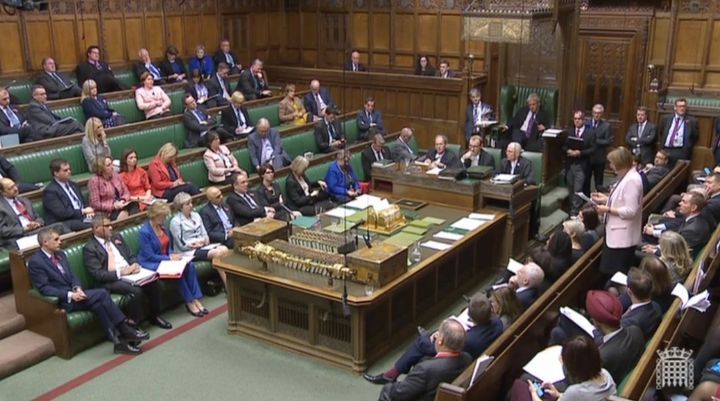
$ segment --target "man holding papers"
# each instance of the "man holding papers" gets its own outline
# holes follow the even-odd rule
[[[125,316],[116,304],[112,301],[109,293],[104,289],[83,289],[71,270],[66,254],[60,250],[61,241],[59,232],[50,226],[41,230],[38,234],[38,241],[41,246],[41,250],[33,254],[28,261],[28,267],[30,278],[34,287],[43,295],[58,298],[58,307],[68,312],[83,310],[90,310],[97,316],[106,332],[107,337],[114,345],[114,352],[124,354],[138,354],[143,351],[131,343],[149,339],[148,333],[130,326]]]
[[[501,159],[500,168],[497,174],[503,174],[518,175],[520,179],[523,179],[527,185],[535,185],[533,166],[531,161],[521,156],[523,150],[519,142],[511,142],[506,149],[506,158]]]
[[[585,187],[585,180],[590,180],[590,159],[595,151],[596,145],[595,135],[592,129],[585,126],[585,113],[581,110],[574,112],[573,119],[574,127],[568,136],[564,147],[566,155],[566,178],[571,199],[571,216],[576,216],[580,209],[583,203],[583,199],[574,194],[582,192]],[[591,194],[585,193],[586,197]]]
[[[155,274],[141,275],[145,272],[152,272],[142,268],[137,262],[137,258],[130,251],[121,235],[113,233],[111,220],[105,215],[99,214],[93,219],[92,226],[94,235],[89,238],[83,249],[83,261],[85,267],[96,282],[110,292],[127,295],[129,300],[128,306],[131,318],[137,323],[141,322],[143,314],[143,307],[146,297],[149,302],[151,313],[149,319],[150,323],[163,329],[169,329],[173,326],[160,316],[161,308],[161,288]],[[136,282],[138,283],[128,281],[136,278],[144,281]]]

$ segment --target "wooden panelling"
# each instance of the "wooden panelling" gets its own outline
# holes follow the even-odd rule
[[[251,21],[252,28],[251,31],[251,42],[255,48],[260,48],[265,47],[269,45],[268,38],[268,30],[263,28],[268,27],[268,18],[267,14],[260,14],[252,17]]]
[[[384,50],[389,50],[390,46],[390,15],[383,13],[374,13],[372,17],[372,27],[371,31],[372,33],[373,49]]]
[[[301,35],[298,34],[301,28],[300,25],[300,16],[294,12],[289,14],[285,14],[285,46],[291,48],[296,48],[300,47],[301,41]]]
[[[387,54],[375,53],[372,59],[374,64],[381,66],[389,66],[390,64],[389,55]]]
[[[59,21],[53,21],[53,35],[55,48],[52,54],[55,56],[55,60],[58,67],[60,69],[66,70],[75,68],[77,53],[80,50],[76,41],[76,37],[74,33],[75,27],[74,21],[63,20]],[[62,51],[65,49],[77,49],[77,51]],[[40,64],[34,65],[32,67],[39,68]],[[47,56],[46,53],[43,57]]]
[[[405,67],[410,69],[410,68],[414,69],[415,67],[416,60],[414,56],[410,55],[396,55],[395,57],[395,61],[394,65],[400,67]]]
[[[720,42],[720,21],[713,21],[712,30],[711,43],[716,44],[712,46],[711,45],[709,50],[708,65],[715,68],[720,68],[720,46],[716,45]]]
[[[124,30],[123,22],[122,18],[112,17],[106,17],[103,22],[104,28],[105,52],[103,56],[108,63],[119,63],[125,60],[125,40],[123,36]],[[85,49],[80,53],[85,55]]]
[[[414,15],[410,14],[396,14],[394,20],[394,46],[396,50],[412,52],[414,50],[415,24]]]
[[[12,73],[24,71],[24,65],[22,45],[20,39],[20,30],[19,23],[16,21],[13,20],[0,22],[0,36],[2,39],[2,50],[0,56],[0,72],[5,73]]]
[[[351,41],[352,47],[362,49],[367,49],[369,45],[368,32],[369,31],[368,24],[368,14],[364,12],[357,12],[352,14],[351,21],[352,33],[351,37]]]
[[[436,53],[438,49],[437,46],[437,15],[422,15],[418,17],[418,24],[421,28],[418,32],[417,38],[418,42],[418,50],[422,53],[427,53],[432,54]]]
[[[460,53],[461,49],[459,37],[460,39],[462,36],[462,21],[460,15],[443,15],[441,18],[440,30],[441,38],[441,44],[440,48],[442,54],[447,54],[456,55]]]
[[[145,40],[142,27],[143,24],[142,17],[139,16],[135,17],[125,17],[126,37],[126,50],[125,59],[134,61],[138,59],[138,50],[144,46]]]
[[[81,49],[80,53],[85,57],[86,52],[85,51],[88,46],[100,44],[99,37],[99,24],[96,16],[92,18],[89,17],[83,20],[80,20],[77,29],[77,36],[79,40],[79,45]],[[63,51],[68,51],[71,49],[67,49]]]
[[[674,62],[680,64],[695,64],[699,66],[702,61],[702,51],[698,51],[704,48],[704,39],[706,35],[707,24],[707,20],[679,20],[677,28],[677,40],[679,44],[684,44],[678,46],[674,58]]]
[[[666,56],[669,42],[670,30],[670,19],[665,17],[658,17],[653,20],[653,39],[650,46],[651,52],[649,62],[656,64],[663,64]]]
[[[316,14],[312,12],[301,12],[301,17],[304,28],[301,33],[302,41],[302,47],[308,49],[317,49],[318,43],[318,20]],[[315,54],[312,58],[310,65],[314,65],[316,59],[317,53],[316,51]],[[304,54],[303,59],[308,60]]]
[[[32,67],[38,69],[41,65],[41,60],[48,55],[52,54],[51,43],[52,34],[51,31],[49,21],[37,20],[32,21],[28,21],[27,25],[29,37],[30,57],[29,61]],[[68,32],[64,32],[65,34],[74,36],[74,30],[72,24]]]
[[[165,45],[163,19],[161,15],[155,16],[146,16],[145,21],[145,39],[143,42],[143,47],[146,47],[150,53],[151,57],[155,59],[164,57]]]
[[[217,16],[213,13],[206,13],[200,18],[201,28],[200,42],[206,46],[206,51],[212,55],[218,47],[219,40],[217,26]]]

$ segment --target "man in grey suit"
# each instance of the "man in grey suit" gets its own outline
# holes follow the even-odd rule
[[[33,99],[29,104],[27,112],[27,119],[33,130],[35,137],[27,138],[28,141],[44,139],[69,135],[75,133],[82,132],[84,128],[78,121],[71,117],[63,118],[51,111],[47,105],[47,92],[45,88],[39,85],[35,85],[32,92]]]
[[[610,124],[602,118],[604,113],[604,107],[600,104],[595,104],[592,110],[592,118],[590,123],[595,139],[595,149],[590,159],[589,169],[588,173],[591,173],[594,179],[596,189],[603,186],[604,174],[608,147],[613,145],[614,141],[614,137]],[[590,174],[587,174],[584,184],[583,193],[590,193]]]
[[[185,96],[185,101],[186,108],[183,114],[183,124],[186,131],[185,144],[186,148],[198,147],[205,145],[206,136],[209,130],[216,126],[216,121],[212,116],[208,115],[204,109],[198,106],[197,101],[189,94]]]
[[[4,136],[8,135],[17,135],[19,142],[25,142],[36,135],[33,129],[29,124],[21,110],[16,106],[11,104],[11,97],[7,89],[3,88],[0,88],[0,135]]]
[[[633,155],[640,157],[642,165],[652,164],[653,163],[656,138],[657,134],[655,125],[648,121],[648,112],[646,107],[641,106],[636,109],[636,122],[630,126],[626,135],[626,143],[632,151]]]
[[[465,339],[465,330],[457,320],[445,319],[439,327],[435,343],[437,353],[434,358],[424,360],[415,365],[403,381],[385,384],[380,393],[379,401],[410,400],[430,401],[434,400],[438,385],[442,382],[450,382],[462,372],[471,362],[471,358],[469,354],[462,352]]]
[[[12,179],[4,178],[0,180],[0,191],[2,195],[0,199],[0,242],[2,246],[8,249],[17,249],[17,240],[25,236],[36,234],[41,228],[45,226],[44,220],[36,213],[30,201],[26,198],[18,196],[19,192],[17,185]],[[52,225],[59,233],[66,233],[67,229],[60,223]]]
[[[391,144],[390,148],[393,160],[400,162],[407,161],[411,161],[415,160],[418,156],[413,150],[410,144],[413,134],[413,130],[407,127],[402,129],[400,135],[396,141]]]
[[[42,86],[46,89],[49,100],[54,100],[78,97],[81,95],[81,89],[68,78],[65,74],[58,72],[54,59],[48,57],[43,59],[42,66],[44,71],[37,77],[36,84]]]
[[[290,164],[289,157],[282,147],[281,139],[277,130],[270,127],[269,121],[265,118],[260,118],[256,126],[256,130],[248,136],[247,143],[249,156],[253,165],[257,171],[261,165],[270,163],[276,171],[281,168]]]

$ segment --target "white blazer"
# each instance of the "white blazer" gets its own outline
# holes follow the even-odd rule
[[[642,227],[642,213],[643,187],[641,178],[638,172],[634,169],[630,169],[627,174],[623,177],[611,193],[608,199],[607,205],[616,211],[617,214],[608,214],[607,216],[605,232],[606,242],[609,248],[626,248],[638,245],[641,241]]]

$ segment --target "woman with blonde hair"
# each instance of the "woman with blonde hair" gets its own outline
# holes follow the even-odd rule
[[[279,102],[279,118],[283,125],[289,125],[298,126],[306,124],[308,121],[308,113],[305,109],[303,103],[299,97],[295,96],[296,92],[296,88],[294,84],[286,84],[283,91],[285,97]]]
[[[107,156],[111,156],[111,150],[107,142],[106,135],[102,121],[98,118],[92,117],[86,121],[85,128],[85,135],[82,139],[81,145],[82,151],[89,169],[91,172],[97,159],[102,159]]]
[[[189,182],[185,182],[176,163],[176,158],[178,153],[177,149],[173,143],[167,142],[158,151],[157,155],[150,164],[148,168],[148,173],[151,184],[151,191],[152,195],[158,198],[163,198],[169,201],[173,201],[174,197],[181,192],[186,192],[193,196],[201,192],[196,186]]]
[[[675,231],[667,230],[661,234],[659,241],[660,259],[665,263],[674,282],[678,283],[682,282],[686,279],[692,268],[693,263],[687,243],[685,239]]]
[[[329,195],[326,183],[321,180],[314,182],[309,180],[305,173],[309,165],[309,161],[304,156],[297,156],[290,165],[291,173],[286,180],[286,190],[288,207],[293,210],[299,210],[304,216],[315,216],[318,209],[329,210],[336,206],[333,202],[329,200]]]
[[[98,89],[97,84],[93,79],[88,79],[82,84],[81,100],[81,104],[85,115],[87,119],[93,118],[97,118],[102,121],[103,127],[107,128],[121,125],[125,123],[125,119],[118,113],[114,109],[110,108],[108,101],[102,96],[98,94]]]
[[[137,204],[130,201],[131,196],[129,191],[119,175],[114,170],[113,159],[107,156],[96,160],[94,169],[95,175],[90,178],[88,185],[90,205],[95,212],[101,212],[106,214],[113,220],[121,219],[127,217],[131,214],[139,212]]]

